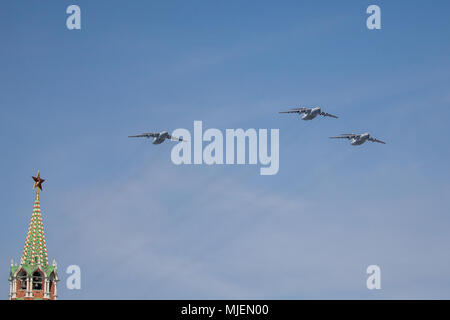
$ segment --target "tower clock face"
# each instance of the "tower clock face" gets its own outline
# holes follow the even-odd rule
[[[0,225],[0,256],[7,265],[12,256],[8,281],[2,284],[10,299],[85,299],[212,300],[235,299],[301,300],[450,299],[449,230],[450,156],[447,139],[450,135],[450,52],[449,1],[268,1],[219,0],[176,1],[56,1],[1,0],[0,7],[0,151],[2,221]],[[205,305],[187,304],[177,311],[182,316],[244,315],[243,311],[272,316],[270,307],[215,306],[214,311]]]

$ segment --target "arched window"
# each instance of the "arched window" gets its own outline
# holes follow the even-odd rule
[[[23,270],[22,269],[18,275],[18,278],[21,291],[22,290],[26,290],[27,288],[27,275],[25,271]]]
[[[35,271],[33,274],[33,290],[42,290],[42,283],[44,278],[42,274],[38,271]]]

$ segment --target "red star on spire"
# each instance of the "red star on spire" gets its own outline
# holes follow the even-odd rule
[[[32,176],[34,177],[32,177],[35,183],[34,182],[34,187],[32,188],[40,188],[38,189],[42,190],[42,184],[45,180],[40,178],[40,174],[39,170],[36,177]]]

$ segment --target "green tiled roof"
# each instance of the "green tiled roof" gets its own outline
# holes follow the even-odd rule
[[[30,276],[37,270],[39,266],[37,265],[31,265],[27,263],[24,264],[20,266],[12,266],[10,270],[10,280],[17,271],[20,267]],[[40,266],[44,272],[47,277],[49,277],[53,271],[57,272],[57,268],[54,266],[44,266]]]
[[[39,193],[37,193],[34,205],[33,213],[31,219],[24,249],[21,261],[21,264],[25,265],[27,264],[31,266],[36,265],[40,263],[43,267],[48,266],[48,259],[43,225],[42,216],[40,208]]]

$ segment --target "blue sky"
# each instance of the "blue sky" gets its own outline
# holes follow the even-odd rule
[[[330,299],[450,298],[449,172],[450,66],[449,1],[313,1],[42,1],[2,1],[0,5],[0,104],[1,182],[0,269],[4,277],[0,290],[7,299],[9,260],[21,256],[34,199],[31,176],[39,169],[46,182],[41,198],[49,256],[58,260],[62,280],[58,288],[62,299],[282,298],[287,299],[323,298]],[[174,166],[169,157],[173,142],[155,146],[146,141],[128,140],[127,135],[148,131],[192,129],[194,120],[202,120],[204,128],[280,128],[280,172],[274,176],[260,176],[257,166]],[[319,105],[340,119],[321,118],[308,122],[276,112],[300,105]],[[353,148],[348,142],[327,139],[332,134],[367,131],[389,144],[367,144]],[[76,292],[65,289],[65,269],[75,263],[82,269],[82,289]],[[66,7],[76,2],[82,9],[82,31],[66,30]],[[382,30],[371,31],[366,28],[366,7],[377,3],[382,9]],[[370,291],[365,287],[367,266],[373,264],[381,266],[382,290]]]

